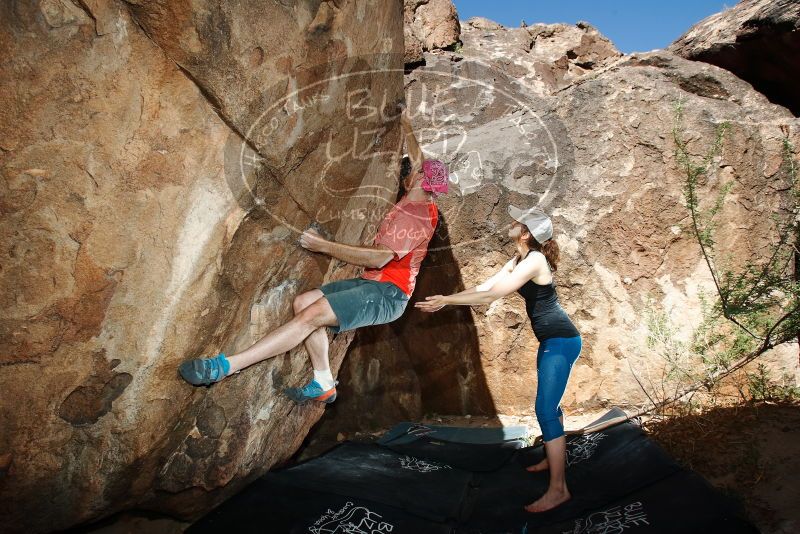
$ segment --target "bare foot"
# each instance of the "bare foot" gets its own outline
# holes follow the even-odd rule
[[[536,464],[527,467],[526,470],[530,472],[537,472],[544,471],[549,469],[549,463],[547,459],[545,459]]]
[[[525,506],[525,511],[533,513],[538,513],[550,510],[560,505],[569,500],[571,496],[567,489],[559,489],[549,488],[543,496],[529,505]]]

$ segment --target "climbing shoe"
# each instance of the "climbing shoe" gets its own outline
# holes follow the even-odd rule
[[[230,369],[230,364],[224,354],[220,354],[214,358],[202,359],[193,359],[183,363],[179,367],[179,372],[182,378],[191,384],[198,386],[201,385],[209,385],[223,379],[228,373]]]
[[[335,386],[338,382],[329,390],[324,390],[316,380],[312,380],[309,384],[301,388],[288,388],[284,390],[287,396],[298,404],[303,404],[309,401],[317,401],[329,404],[335,401],[337,394]]]

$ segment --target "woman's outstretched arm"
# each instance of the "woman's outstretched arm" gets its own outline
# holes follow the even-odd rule
[[[436,311],[446,305],[483,305],[488,304],[517,290],[529,280],[538,274],[543,267],[541,255],[532,255],[518,263],[511,272],[494,283],[490,288],[483,290],[478,290],[472,293],[462,293],[445,296],[437,295],[426,297],[425,301],[417,302],[414,307],[430,312]]]
[[[462,295],[473,294],[480,291],[486,291],[503,278],[512,272],[514,265],[514,260],[512,259],[507,262],[498,272],[482,283],[454,294],[455,295]]]

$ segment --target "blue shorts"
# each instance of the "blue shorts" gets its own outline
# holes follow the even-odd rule
[[[336,327],[330,327],[334,333],[344,332],[366,326],[384,324],[394,321],[402,315],[410,298],[401,289],[391,282],[381,282],[357,278],[332,282],[324,285],[320,289],[329,303],[340,325]]]

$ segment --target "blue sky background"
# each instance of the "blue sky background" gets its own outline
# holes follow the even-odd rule
[[[714,0],[518,0],[452,0],[462,21],[475,16],[486,17],[509,27],[518,27],[523,18],[527,24],[560,22],[573,24],[581,20],[589,22],[613,42],[618,49],[625,53],[664,48],[703,18],[734,5],[737,0],[720,1]]]

